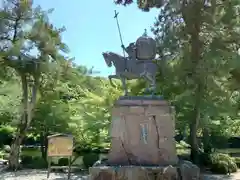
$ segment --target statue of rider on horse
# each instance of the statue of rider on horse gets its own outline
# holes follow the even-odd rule
[[[150,37],[148,37],[145,32],[145,34],[144,35],[137,39],[136,43],[130,43],[128,47],[125,48],[122,44],[122,47],[124,50],[128,55],[128,57],[124,57],[118,54],[111,52],[105,52],[104,51],[103,56],[107,65],[110,67],[114,64],[116,71],[115,75],[110,75],[108,76],[111,83],[112,85],[112,78],[120,79],[122,82],[123,87],[125,96],[129,95],[128,94],[126,83],[126,80],[136,79],[143,78],[148,82],[148,87],[145,91],[151,91],[153,96],[154,93],[155,95],[156,85],[156,74],[158,70],[158,65],[154,62],[156,54],[156,43],[154,39]]]
[[[154,96],[156,89],[156,74],[158,70],[158,65],[154,62],[156,54],[156,41],[152,38],[147,36],[146,28],[144,34],[140,37],[139,37],[135,43],[130,43],[128,47],[125,48],[123,44],[121,33],[117,17],[119,15],[115,10],[115,16],[118,28],[120,38],[123,50],[123,56],[112,52],[103,52],[102,54],[108,67],[114,66],[116,70],[114,75],[109,75],[108,78],[113,86],[112,78],[120,79],[122,83],[124,91],[124,95],[127,96],[128,94],[126,83],[126,80],[137,79],[144,78],[148,83],[148,88],[144,91],[151,91]],[[128,57],[125,57],[125,51],[128,55]]]

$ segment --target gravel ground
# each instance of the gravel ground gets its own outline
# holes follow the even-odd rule
[[[0,173],[0,180],[47,180],[47,175],[47,171],[33,170],[21,170],[23,171],[11,172],[4,172]],[[51,173],[49,178],[48,180],[67,180],[67,173]],[[85,176],[78,174],[79,175],[73,174],[71,176],[71,180],[88,180],[88,176]]]
[[[202,180],[240,180],[240,171],[236,172],[238,173],[234,173],[230,175],[211,175],[213,174],[209,175],[203,175],[203,176]]]
[[[47,180],[47,171],[33,170],[22,170],[24,171],[19,171],[14,173],[12,172],[5,172],[0,173],[0,180]],[[203,175],[203,176],[202,180],[240,180],[240,171],[237,173],[235,173],[229,176],[225,175]],[[67,173],[51,173],[50,176],[49,180],[67,180]],[[74,175],[74,173],[71,177],[71,180],[88,180],[88,176],[78,175]]]

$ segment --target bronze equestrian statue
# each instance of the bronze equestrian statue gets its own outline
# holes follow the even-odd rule
[[[127,96],[128,94],[127,86],[126,84],[126,80],[138,79],[142,78],[146,80],[148,83],[148,87],[144,90],[147,91],[151,91],[153,96],[155,94],[156,88],[156,75],[158,71],[158,67],[156,63],[157,62],[152,61],[155,59],[156,53],[156,43],[153,39],[146,36],[146,35],[139,38],[138,39],[134,45],[134,43],[130,43],[130,44],[126,49],[123,45],[122,48],[127,52],[128,56],[129,57],[124,57],[118,54],[111,52],[105,52],[104,51],[103,56],[108,67],[114,66],[116,71],[115,70],[115,75],[109,75],[108,77],[110,81],[110,82],[113,86],[112,78],[120,79],[121,80],[124,91],[124,95]]]

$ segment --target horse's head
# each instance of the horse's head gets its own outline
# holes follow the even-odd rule
[[[111,56],[109,52],[103,52],[102,54],[108,67],[111,67],[112,65],[112,61]]]

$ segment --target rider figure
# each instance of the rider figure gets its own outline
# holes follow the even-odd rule
[[[124,45],[121,46],[123,49],[128,55],[128,59],[131,60],[137,60],[137,58],[136,45],[134,43],[130,43],[128,47],[126,47],[126,49]]]

